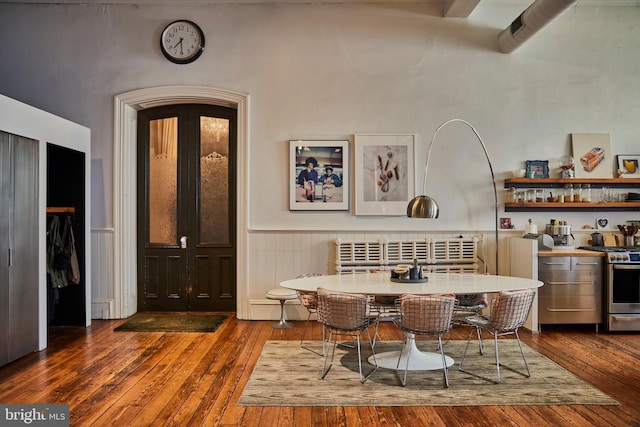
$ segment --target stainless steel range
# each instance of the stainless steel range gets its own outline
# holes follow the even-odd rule
[[[605,326],[610,331],[640,331],[640,247],[595,247],[587,246],[580,249],[599,251],[606,253],[605,280]]]

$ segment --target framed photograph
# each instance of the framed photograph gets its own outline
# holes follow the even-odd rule
[[[405,216],[408,203],[415,195],[415,173],[414,166],[415,134],[356,134],[354,138],[355,210],[355,215],[372,215]]]
[[[613,178],[613,158],[609,134],[585,134],[571,133],[573,156],[575,160],[575,178]]]
[[[527,160],[526,163],[526,178],[549,178],[549,169],[547,160]]]
[[[289,182],[290,196],[290,210],[349,210],[349,140],[290,140],[289,144],[290,162],[290,178]]]
[[[640,155],[617,155],[618,165],[618,170],[623,172],[621,176],[623,178],[640,178],[640,172],[639,168],[640,164]]]

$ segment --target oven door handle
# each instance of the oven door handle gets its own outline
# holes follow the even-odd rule
[[[640,270],[640,264],[635,264],[631,265],[625,264],[611,264],[612,268],[615,270]]]

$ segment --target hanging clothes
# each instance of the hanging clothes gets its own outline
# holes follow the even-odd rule
[[[52,288],[60,288],[68,286],[67,271],[69,264],[71,258],[69,254],[65,252],[64,236],[60,234],[60,218],[56,215],[51,215],[49,219],[47,234],[47,273],[49,276]],[[64,233],[68,232],[68,223],[66,221]]]
[[[75,239],[71,222],[71,218],[67,216],[67,220],[69,228],[68,249],[70,253],[71,257],[67,273],[68,281],[73,284],[79,284],[81,279],[79,263],[75,246]]]

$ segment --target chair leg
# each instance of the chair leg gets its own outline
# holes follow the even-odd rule
[[[519,374],[527,378],[530,378],[530,372],[523,349],[517,330],[513,332],[516,337],[516,341],[519,347],[520,351],[525,367],[526,372],[520,371],[509,366],[501,364],[500,366],[510,370],[511,371]],[[500,380],[500,378],[498,374],[498,383]],[[497,362],[498,364],[498,359]]]
[[[445,355],[442,343],[442,336],[440,335],[439,334],[438,339],[439,347],[442,359],[444,377],[444,381],[447,388],[449,387],[448,374],[448,369]]]
[[[500,373],[499,351],[498,346],[498,334],[494,334],[495,350],[496,367],[497,371],[497,381],[494,382],[497,384],[499,384],[501,380]]]
[[[306,333],[307,327],[310,321],[310,318],[312,314],[313,313],[309,312],[308,317],[303,328],[302,334],[300,342],[300,347],[307,350],[312,352],[321,356],[325,356],[325,332],[324,325],[321,327],[323,328],[322,333],[323,331],[322,340],[322,352],[320,353],[313,349],[304,345],[304,338]]]
[[[480,328],[474,326],[474,327],[471,328],[465,348],[463,354],[462,358],[459,365],[459,369],[460,371],[474,375],[476,375],[472,373],[467,371],[463,368],[463,366],[467,353],[471,339],[471,338],[474,333],[474,329],[478,330],[477,335],[478,334],[482,333],[479,331]],[[481,354],[485,354],[483,352],[483,347],[481,344]]]
[[[379,318],[378,318],[375,323],[376,323],[375,325],[374,332],[373,341],[370,341],[370,343],[373,351],[374,347],[375,349],[376,340],[377,342],[379,323]],[[367,330],[367,332],[369,335],[370,336],[369,332]]]
[[[368,341],[371,349],[374,362],[375,366],[367,375],[363,377],[362,372],[361,344],[360,338],[361,332],[357,335],[358,357],[358,361],[360,373],[360,380],[363,385],[371,375],[378,369],[378,365],[374,347],[375,347],[375,336],[372,341],[371,335],[368,328],[367,331]]]
[[[495,361],[497,378],[494,379],[487,377],[465,370],[463,366],[473,331],[473,329],[470,334],[459,366],[459,370],[466,373],[491,382],[498,384],[501,382],[501,376],[500,367],[503,367],[528,378],[530,377],[530,372],[519,336],[517,330],[513,332],[509,332],[505,334],[500,334],[493,332],[491,332],[494,338],[495,356]],[[521,355],[523,359],[526,371],[526,373],[515,369],[509,366],[500,363],[499,352],[499,342],[498,340],[501,335],[506,335],[512,333],[514,333],[516,337],[516,341],[519,347]]]
[[[519,337],[518,330],[514,331],[518,345],[520,349],[521,355],[523,359],[527,373],[522,375],[528,378],[530,378],[530,373],[527,361],[526,360],[520,339]]]
[[[325,355],[321,379],[324,379],[328,373],[332,366],[336,347],[337,345],[337,341],[334,341],[334,344],[333,349],[331,353],[331,361],[329,367],[327,367],[327,362],[329,354],[329,349],[333,335],[333,331],[330,330],[329,333],[328,346],[326,350]]]

